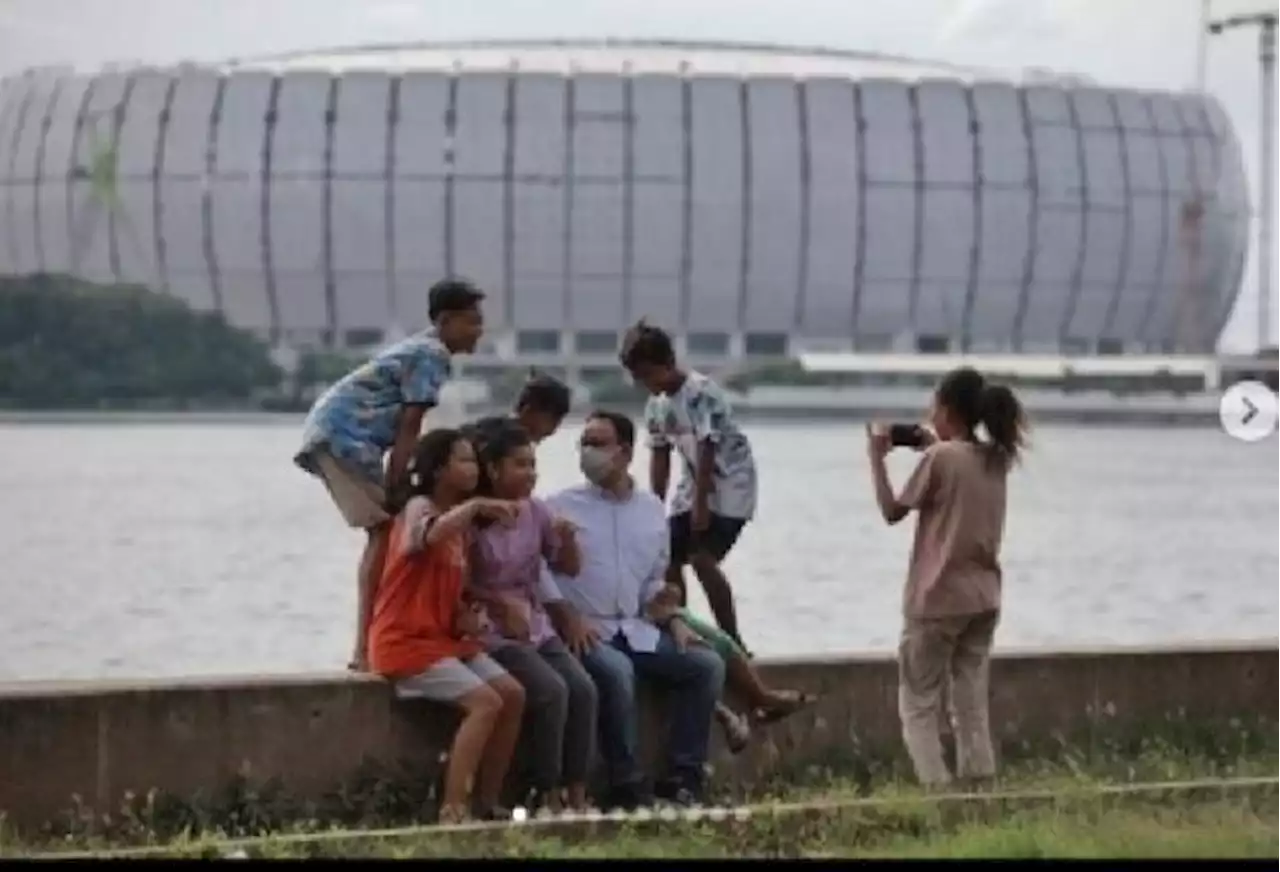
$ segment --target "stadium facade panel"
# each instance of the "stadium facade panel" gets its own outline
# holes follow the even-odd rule
[[[316,70],[252,66],[113,69],[96,74],[31,70],[0,85],[0,273],[70,272],[91,280],[140,282],[290,344],[366,345],[424,322],[427,286],[442,275],[467,275],[489,291],[490,352],[499,356],[608,357],[625,325],[642,315],[679,333],[688,351],[706,356],[773,355],[808,349],[1203,351],[1212,348],[1238,293],[1247,244],[1248,202],[1240,145],[1219,103],[1202,95],[1117,90],[1077,84],[808,75],[446,68]]]

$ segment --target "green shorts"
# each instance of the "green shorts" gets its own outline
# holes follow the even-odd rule
[[[700,637],[726,662],[735,656],[742,659],[746,659],[745,651],[726,633],[713,624],[701,620],[696,617],[686,608],[681,608],[678,613],[681,620],[696,634]]]

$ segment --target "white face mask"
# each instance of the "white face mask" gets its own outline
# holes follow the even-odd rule
[[[594,484],[599,485],[613,473],[615,468],[615,457],[613,452],[609,449],[596,446],[582,446],[580,450],[580,468],[586,479]]]

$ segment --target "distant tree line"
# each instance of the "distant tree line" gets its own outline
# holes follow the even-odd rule
[[[94,285],[59,275],[40,274],[0,279],[0,407],[35,409],[90,408],[178,408],[241,407],[281,390],[284,375],[271,359],[269,346],[253,335],[228,325],[219,314],[194,311],[177,299],[136,286]]]

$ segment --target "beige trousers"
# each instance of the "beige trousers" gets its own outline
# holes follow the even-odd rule
[[[980,614],[933,619],[907,619],[899,646],[899,710],[905,743],[919,781],[927,786],[941,786],[953,780],[945,761],[940,736],[944,706],[944,691],[949,699],[956,749],[957,775],[962,778],[988,778],[996,773],[989,721],[988,672],[993,637],[1000,613],[993,611]]]

